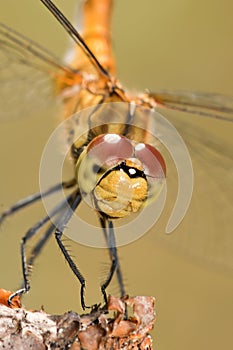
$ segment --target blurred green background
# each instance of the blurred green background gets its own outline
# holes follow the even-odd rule
[[[206,203],[216,201],[217,211],[211,210],[209,218],[231,211],[232,201],[225,207],[217,207],[219,197],[214,197],[214,190],[210,197],[203,192],[198,199],[198,190],[188,214],[180,226],[172,236],[167,236],[163,233],[165,224],[162,220],[149,232],[136,242],[121,248],[119,252],[128,293],[132,295],[153,295],[156,299],[157,320],[153,331],[154,347],[161,350],[230,349],[233,345],[232,331],[233,327],[233,265],[230,255],[221,251],[218,257],[219,236],[211,235],[211,224],[206,216]],[[199,1],[195,0],[171,0],[165,1],[147,0],[143,2],[136,0],[116,0],[113,24],[113,39],[118,65],[118,76],[123,84],[135,91],[147,88],[154,90],[160,88],[215,92],[233,95],[233,23],[232,19],[233,3],[228,0]],[[1,124],[0,131],[1,145],[0,149],[1,169],[0,194],[0,205],[1,211],[24,196],[38,191],[38,171],[42,150],[52,130],[57,124],[57,117],[49,111],[11,122]],[[26,307],[33,309],[39,308],[43,304],[47,312],[57,314],[71,309],[80,312],[79,286],[52,238],[36,263],[31,280],[31,291],[23,300]],[[62,57],[68,42],[67,35],[55,22],[38,0],[21,0],[20,2],[10,1],[2,3],[0,20],[43,45]],[[21,266],[19,252],[19,242],[26,229],[45,214],[41,205],[37,204],[6,221],[0,231],[0,261],[1,287],[11,290],[17,288],[21,279]],[[67,242],[82,272],[87,278],[86,298],[89,304],[100,301],[99,285],[108,270],[108,255],[104,250],[85,247],[71,242]],[[209,121],[200,125],[214,136],[218,130],[224,147],[224,142],[230,142],[233,127]],[[233,252],[232,238],[229,234],[232,223],[232,217],[230,222],[223,221],[222,238],[228,252]],[[70,19],[74,18],[75,0],[60,0],[56,2]],[[116,280],[107,291],[114,294],[118,293]],[[206,255],[203,245],[209,243],[207,251]],[[189,234],[194,238],[189,242]],[[207,237],[202,241],[197,237]],[[191,125],[195,124],[194,116]]]

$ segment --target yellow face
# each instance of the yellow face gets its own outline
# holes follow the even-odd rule
[[[128,159],[109,171],[100,179],[93,192],[93,199],[95,208],[106,215],[113,218],[122,218],[139,211],[147,198],[148,190],[148,186],[146,178],[143,172],[141,163],[135,159]]]

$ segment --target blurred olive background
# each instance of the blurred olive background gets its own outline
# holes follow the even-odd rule
[[[186,218],[172,236],[167,236],[163,233],[165,224],[161,221],[149,232],[137,241],[119,249],[128,294],[133,295],[153,295],[156,299],[157,322],[153,331],[154,347],[161,350],[210,349],[230,349],[233,345],[232,331],[233,327],[233,274],[229,267],[231,262],[224,264],[224,254],[219,262],[213,260],[219,242],[207,235],[213,250],[212,259],[205,259],[205,251],[201,245],[191,248],[187,239],[187,250],[182,249],[185,235],[196,235],[198,221],[198,234],[204,236],[209,224],[205,218],[205,209],[197,196]],[[233,96],[233,23],[232,19],[233,3],[228,0],[177,0],[159,1],[117,0],[114,13],[113,30],[114,49],[117,57],[119,77],[123,84],[134,90],[166,88],[171,89],[216,92]],[[0,205],[1,211],[24,196],[38,191],[38,171],[42,150],[52,130],[58,124],[53,108],[42,113],[28,116],[17,121],[1,123],[0,132],[1,145],[0,149],[1,169],[0,194]],[[60,313],[71,309],[80,312],[79,286],[52,238],[37,261],[31,280],[31,292],[22,300],[28,309],[39,308],[43,304],[48,313]],[[43,45],[62,57],[68,42],[67,34],[60,28],[39,0],[21,0],[20,2],[10,1],[2,3],[0,20]],[[17,288],[21,279],[21,267],[19,251],[19,242],[26,229],[45,214],[41,205],[37,204],[7,220],[1,229],[0,244],[0,263],[1,287],[11,290]],[[89,304],[101,301],[99,285],[108,271],[108,255],[104,250],[85,247],[68,241],[67,243],[81,270],[87,278],[86,298]],[[56,2],[68,17],[74,19],[75,0],[66,1],[60,0]],[[229,127],[213,122],[214,128],[220,131],[222,143],[231,139]],[[114,294],[118,293],[116,280],[107,291]],[[211,130],[211,121],[203,122],[203,128]],[[232,239],[226,242],[227,249],[233,252]],[[211,213],[213,217],[221,214],[219,208]],[[232,201],[227,208],[222,207],[222,213],[232,207]],[[224,225],[232,227],[232,220]],[[176,240],[174,246],[172,242],[174,235]],[[210,201],[218,199],[210,197]]]

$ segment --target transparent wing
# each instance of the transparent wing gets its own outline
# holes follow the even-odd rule
[[[49,105],[54,97],[54,80],[59,76],[66,74],[74,75],[74,73],[68,66],[64,66],[59,60],[39,45],[23,36],[5,25],[0,23],[0,102],[1,106],[0,115],[0,119],[7,120],[22,117],[20,116],[29,115],[34,110],[42,109]]]
[[[177,129],[183,138],[190,152],[193,164],[194,172],[194,189],[192,201],[189,210],[180,226],[169,237],[165,235],[161,235],[159,239],[169,245],[171,244],[177,250],[188,256],[197,258],[201,261],[205,261],[215,267],[223,267],[233,273],[233,236],[232,232],[233,220],[232,210],[233,196],[233,154],[232,150],[233,144],[232,136],[233,132],[233,124],[221,120],[207,119],[186,113],[170,112],[168,118]],[[173,181],[173,174],[168,171],[168,180]],[[219,103],[213,101],[212,106]]]
[[[169,109],[192,113],[214,118],[218,119],[222,119],[228,121],[233,121],[233,99],[232,97],[219,94],[209,93],[190,92],[168,91],[162,91],[160,92],[149,93],[149,96],[153,98],[159,107],[165,107]]]

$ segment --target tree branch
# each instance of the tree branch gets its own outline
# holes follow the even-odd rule
[[[42,311],[32,312],[18,307],[17,303],[11,307],[0,305],[0,349],[35,350],[57,349],[84,350],[122,350],[152,350],[152,340],[149,332],[152,330],[155,319],[154,306],[154,298],[142,296],[118,298],[109,295],[107,308],[97,309],[88,314],[80,315],[74,312],[68,312],[62,315],[49,315]],[[132,308],[133,317],[126,317],[126,307]]]

